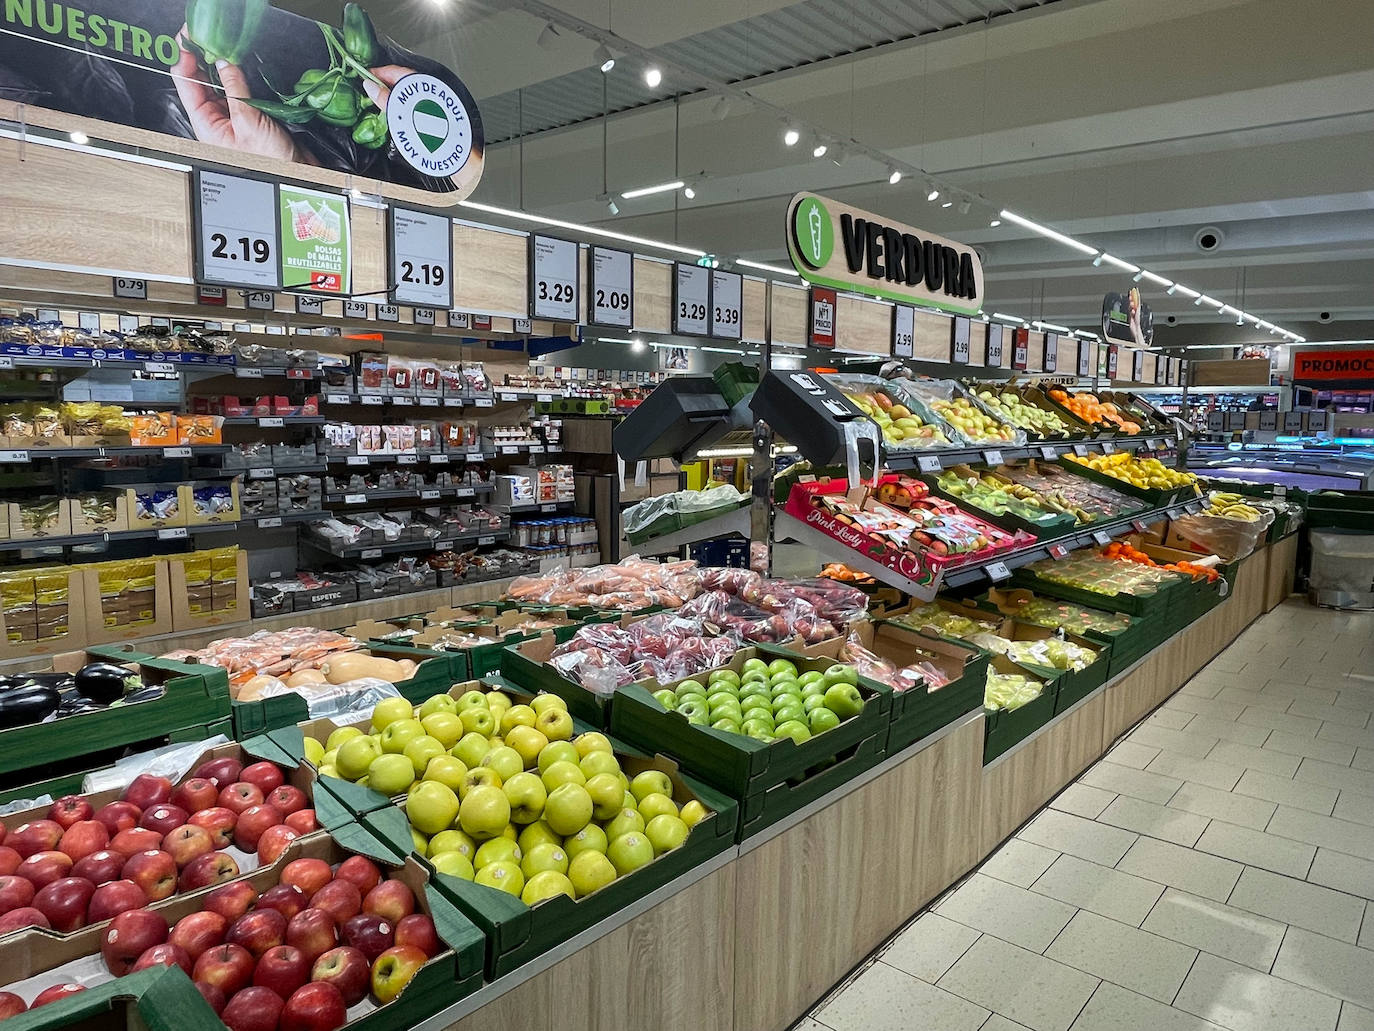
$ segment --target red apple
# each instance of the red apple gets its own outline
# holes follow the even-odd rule
[[[0,916],[0,936],[22,929],[33,926],[44,928],[51,928],[50,923],[45,915],[35,908],[28,906],[13,910]]]
[[[434,922],[429,916],[421,913],[416,913],[406,916],[397,922],[395,932],[395,945],[400,946],[411,946],[417,948],[425,954],[427,958],[432,958],[445,949],[438,936]]]
[[[344,860],[339,866],[335,875],[336,879],[350,881],[356,885],[364,896],[379,884],[381,877],[381,870],[375,863],[363,856],[355,855]]]
[[[96,889],[91,882],[83,878],[66,877],[55,881],[38,890],[33,901],[33,907],[39,910],[47,919],[52,929],[65,933],[77,930],[85,924],[87,908]]]
[[[183,808],[168,803],[156,805],[145,810],[140,820],[141,827],[154,831],[163,836],[186,823],[189,815]]]
[[[0,1020],[25,1012],[27,1007],[22,998],[12,993],[6,992],[0,992]]]
[[[83,820],[72,824],[64,833],[57,848],[68,855],[75,861],[107,847],[109,843],[109,832],[102,823],[94,820]]]
[[[363,912],[381,916],[394,924],[415,911],[415,900],[410,888],[399,880],[388,880],[382,882],[365,895],[362,908]]]
[[[87,990],[85,986],[73,983],[66,983],[52,986],[39,993],[34,999],[30,1006],[31,1010],[47,1004],[59,1001],[72,995]]]
[[[169,930],[167,921],[160,913],[146,909],[139,909],[117,914],[101,936],[101,952],[107,968],[116,977],[123,976],[131,971],[138,958],[155,946],[161,945],[167,941]]]
[[[128,801],[115,801],[104,806],[94,814],[94,818],[105,826],[112,839],[122,831],[136,827],[142,815],[142,810]]]
[[[373,964],[371,983],[372,991],[378,1002],[384,1005],[396,997],[427,961],[425,954],[415,947],[399,945],[385,951]]]
[[[287,944],[271,948],[260,956],[254,974],[254,985],[270,989],[284,1000],[298,988],[310,980],[310,965],[305,955],[297,948]]]
[[[313,982],[299,988],[287,1001],[281,1015],[279,1026],[280,1031],[334,1031],[343,1026],[347,1019],[346,1007],[340,990],[332,984],[324,982]]]
[[[169,801],[172,793],[172,783],[168,778],[147,774],[139,774],[123,792],[122,799],[144,810]]]
[[[96,887],[88,905],[87,923],[96,923],[105,921],[123,912],[143,907],[147,901],[141,888],[131,880],[115,880]]]
[[[268,761],[260,761],[244,768],[238,780],[256,785],[266,795],[284,783],[284,774],[279,767]]]
[[[47,813],[47,818],[59,824],[64,830],[69,828],[75,823],[92,819],[94,814],[93,808],[89,802],[80,796],[68,795],[60,798],[52,804]]]
[[[201,954],[194,964],[193,976],[196,981],[202,981],[219,988],[228,999],[250,984],[255,964],[254,957],[245,949],[230,942],[213,947]]]
[[[213,782],[202,777],[195,777],[188,780],[174,790],[169,801],[190,813],[194,813],[215,806],[219,789]]]
[[[217,788],[221,789],[239,780],[243,766],[240,761],[229,756],[205,761],[194,772],[194,777],[210,780]]]
[[[286,917],[276,910],[259,908],[240,917],[230,926],[225,934],[225,941],[243,947],[257,959],[273,948],[285,944],[288,921]]]
[[[277,884],[263,893],[258,902],[258,909],[274,909],[289,919],[309,906],[309,898],[298,886],[286,884]]]
[[[102,849],[79,860],[71,866],[70,875],[85,878],[92,881],[97,887],[118,879],[126,859],[121,853],[110,849]]]
[[[168,853],[155,849],[149,849],[132,855],[125,864],[121,872],[121,878],[132,881],[140,887],[149,901],[154,902],[170,897],[177,888],[177,870],[175,862]]]
[[[37,852],[56,850],[64,832],[61,825],[52,820],[41,819],[27,822],[14,829],[7,837],[8,846],[14,849],[23,859]]]
[[[185,867],[193,860],[214,851],[212,837],[207,829],[187,823],[178,827],[165,835],[160,847],[173,857],[179,869]]]
[[[329,912],[340,927],[345,921],[361,912],[362,896],[357,887],[352,882],[341,880],[334,880],[320,888],[311,899],[311,907]]]
[[[198,980],[193,982],[194,986],[210,1006],[217,1016],[221,1015],[227,1004],[224,992],[217,986]]]
[[[302,836],[309,834],[319,829],[314,808],[307,808],[298,810],[287,815],[284,820],[284,824]]]
[[[201,901],[202,909],[219,913],[231,924],[250,910],[257,899],[257,890],[248,881],[231,881],[213,889]]]
[[[264,803],[265,799],[263,792],[255,785],[239,781],[222,788],[217,799],[217,805],[229,809],[237,814],[241,814],[247,809]]]
[[[167,940],[171,944],[177,945],[185,949],[193,963],[207,950],[226,942],[228,925],[224,917],[216,913],[204,911],[197,911],[184,916],[172,927]]]
[[[21,876],[14,875],[0,876],[0,913],[6,913],[13,910],[29,906],[36,891],[35,887],[31,881]]]
[[[267,987],[255,986],[243,989],[231,998],[220,1016],[228,1031],[278,1031],[279,1022],[284,1005],[281,995]]]
[[[301,858],[288,863],[281,871],[280,882],[298,885],[312,900],[316,893],[333,879],[333,872],[329,864],[322,860],[313,858]]]
[[[370,964],[387,949],[394,945],[394,926],[383,918],[374,914],[361,913],[346,920],[341,930],[344,942],[360,951]]]
[[[169,943],[162,943],[145,950],[134,964],[132,970],[137,971],[155,966],[180,967],[190,978],[193,968],[193,962],[183,947]]]
[[[191,814],[187,821],[189,825],[201,827],[209,832],[215,849],[225,849],[233,843],[233,833],[238,817],[232,810],[218,806],[213,806]]]
[[[236,825],[233,832],[235,844],[246,853],[256,851],[260,837],[268,828],[282,824],[283,814],[273,806],[267,804],[253,805],[239,813]]]
[[[70,876],[73,865],[71,858],[64,853],[57,851],[36,852],[24,860],[17,869],[16,875],[29,880],[37,890],[59,879]]]
[[[273,864],[300,835],[285,824],[279,824],[264,831],[258,842],[257,854],[261,864],[268,865]]]
[[[311,971],[310,981],[332,983],[338,988],[347,1006],[353,1006],[362,1000],[367,994],[370,978],[370,964],[362,952],[350,946],[340,946],[325,953],[317,959]]]
[[[238,876],[241,871],[237,861],[225,852],[212,852],[200,856],[190,862],[182,872],[180,883],[181,890],[189,891],[229,881]]]
[[[291,918],[286,931],[286,943],[298,949],[306,956],[309,963],[313,964],[314,960],[338,944],[338,930],[332,914],[322,909],[308,909]]]
[[[266,801],[278,809],[285,816],[303,809],[307,807],[308,801],[303,791],[291,785],[282,784],[266,794]]]
[[[131,857],[139,852],[158,849],[164,835],[154,831],[139,827],[120,830],[110,842],[109,848],[126,856]]]
[[[23,858],[12,848],[8,846],[0,846],[0,876],[7,876],[15,873]]]

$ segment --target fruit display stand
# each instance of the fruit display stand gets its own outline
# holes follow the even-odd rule
[[[89,988],[49,1003],[38,1010],[18,1014],[7,1018],[11,1029],[18,1031],[155,1031],[173,1031],[185,1025],[177,1008],[169,1007],[162,999],[168,983],[173,980],[171,967],[155,966]],[[33,967],[7,967],[7,971],[29,969]],[[185,981],[185,973],[177,969],[178,978]],[[41,954],[32,958],[39,963],[43,962]]]
[[[1107,677],[1114,677],[1142,658],[1155,644],[1143,618],[1122,613],[1105,611],[1102,607],[1081,606],[1056,598],[1036,596],[1034,592],[1023,589],[993,590],[971,600],[982,610],[1013,616],[1022,621],[1053,629],[1065,625],[1065,620],[1075,620],[1068,627],[1088,641],[1110,646]]]
[[[1181,500],[1195,498],[1199,493],[1193,483],[1170,487],[1143,487],[1100,471],[1087,463],[1088,461],[1111,462],[1118,457],[1127,463],[1137,461],[1124,451],[1081,460],[1077,456],[1065,456],[1060,465],[1069,472],[1143,501],[1156,508],[1170,505]]]
[[[965,509],[975,516],[1006,530],[1021,530],[1032,534],[1041,540],[1050,540],[1071,533],[1079,523],[1073,514],[1053,510],[1038,503],[1029,504],[1010,493],[1013,482],[1000,476],[994,471],[974,470],[966,466],[956,466],[939,473],[920,476],[933,494]]]

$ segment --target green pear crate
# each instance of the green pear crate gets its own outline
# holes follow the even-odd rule
[[[0,774],[29,770],[39,773],[42,767],[117,746],[148,741],[186,728],[211,725],[229,714],[229,686],[224,670],[153,658],[125,646],[109,645],[51,656],[46,672],[74,673],[88,663],[103,662],[124,666],[139,676],[143,684],[162,686],[162,696],[133,704],[117,704],[101,710],[0,731]]]
[[[1055,716],[1090,695],[1105,684],[1108,678],[1110,665],[1110,645],[1088,640],[1080,635],[1064,632],[1061,638],[1085,650],[1096,652],[1096,658],[1081,670],[1063,669],[1022,660],[1013,660],[1015,664],[1042,679],[1056,678],[1055,704],[1054,711]],[[1057,631],[1011,618],[1006,618],[997,634],[1012,641],[1048,641],[1061,636]]]
[[[990,657],[990,667],[1000,673],[1032,675],[1046,683],[1040,696],[1011,711],[985,709],[984,765],[988,764],[1046,724],[1055,714],[1059,678],[1054,675],[1039,675],[1010,662],[1000,655]]]
[[[1012,585],[1032,590],[1038,594],[1071,602],[1089,608],[1119,612],[1141,618],[1153,636],[1151,647],[1157,646],[1180,627],[1180,609],[1186,609],[1185,577],[1178,575],[1158,584],[1144,586],[1138,594],[1126,589],[1105,593],[1041,577],[1033,564],[1013,571]]]
[[[682,772],[678,763],[662,755],[651,756],[613,739],[611,745],[624,773],[631,778],[651,769],[666,774],[673,786],[673,800],[680,806],[697,799],[711,812],[692,828],[682,845],[576,901],[561,895],[530,907],[510,893],[451,876],[431,874],[437,890],[448,897],[487,937],[486,976],[492,981],[578,934],[731,847],[735,841],[738,811],[735,801]],[[409,853],[413,847],[409,825],[402,810],[394,808],[368,814],[359,821],[374,837],[388,844],[394,855]]]
[[[1200,496],[1195,484],[1184,484],[1177,487],[1165,488],[1140,487],[1126,481],[1101,472],[1081,462],[1065,457],[1058,463],[1063,469],[1097,484],[1146,502],[1155,507],[1162,507]]]
[[[1143,657],[1156,645],[1144,619],[1123,613],[1109,612],[1100,607],[1083,606],[1047,595],[1042,597],[1029,590],[1013,589],[994,589],[971,600],[983,611],[1010,616],[1022,622],[1055,630],[1066,624],[1079,627],[1074,631],[1092,645],[1109,645],[1107,679],[1111,679]]]
[[[190,983],[182,969],[157,966],[110,980],[41,1007],[6,1018],[7,1031],[172,1031],[191,1026],[174,1017],[169,1020],[158,1000],[174,969],[179,978]],[[28,966],[12,967],[6,965],[6,976],[32,969]],[[200,996],[206,1013],[214,1019],[214,1013]],[[25,1001],[29,1003],[37,992],[33,990]]]

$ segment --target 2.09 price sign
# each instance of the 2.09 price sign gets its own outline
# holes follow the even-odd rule
[[[271,182],[227,174],[199,168],[194,177],[195,203],[193,210],[196,240],[195,269],[197,282],[254,289],[279,290],[282,285],[276,243],[279,233],[276,185]]]
[[[633,253],[597,246],[591,246],[589,255],[590,324],[627,329],[634,325],[633,294]]]

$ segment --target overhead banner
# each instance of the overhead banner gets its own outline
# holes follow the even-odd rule
[[[788,209],[786,235],[793,266],[802,278],[814,285],[865,294],[892,301],[918,304],[960,314],[977,314],[984,296],[983,271],[977,253],[970,247],[887,219],[843,203],[806,192],[793,197]]]
[[[266,0],[78,0],[73,4],[39,0],[5,0],[0,28],[0,99],[195,141],[204,146],[204,159],[235,164],[245,152],[281,163],[281,174],[308,177],[311,166],[447,195],[454,202],[470,194],[481,177],[485,145],[481,120],[472,94],[453,71],[378,34],[364,9],[353,3],[345,4],[339,25],[319,22],[271,6]]]
[[[1104,296],[1101,320],[1101,327],[1104,340],[1121,342],[1143,348],[1149,346],[1153,339],[1153,317],[1151,309],[1143,302],[1139,288],[1133,287],[1126,294],[1109,293]]]
[[[1309,381],[1374,380],[1374,350],[1314,350],[1310,351],[1294,351],[1292,378],[1296,381]]]

